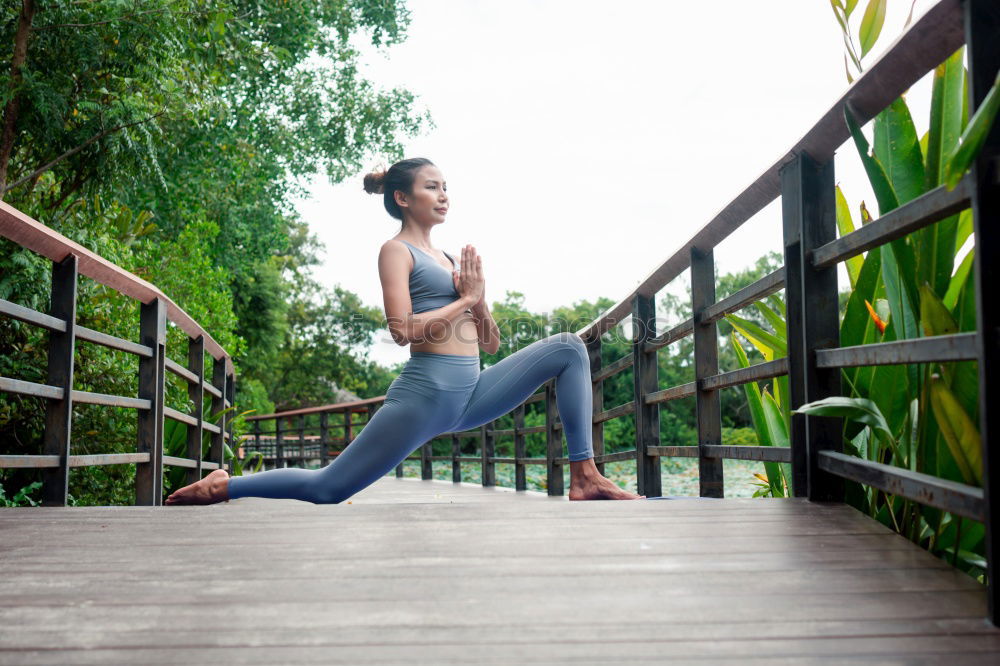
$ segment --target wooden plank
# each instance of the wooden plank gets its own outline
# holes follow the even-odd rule
[[[816,363],[818,368],[838,368],[863,366],[974,360],[978,357],[978,333],[961,333],[954,334],[828,349],[819,349],[816,353]]]
[[[47,314],[42,313],[6,300],[0,298],[0,314],[4,315],[23,322],[44,328],[51,331],[60,332],[65,332],[66,328],[65,321]]]
[[[76,326],[77,339],[89,342],[133,354],[141,358],[148,358],[152,356],[153,350],[148,346],[139,344],[82,326]]]
[[[700,380],[699,386],[700,390],[716,390],[788,374],[788,358],[780,358],[774,360],[753,365],[743,368],[706,377]]]
[[[934,222],[944,219],[969,207],[971,186],[969,177],[965,177],[952,192],[944,184],[906,203],[852,232],[831,241],[813,250],[810,256],[811,264],[816,268],[825,268],[834,266],[839,262],[918,230]]]
[[[819,465],[823,470],[882,490],[890,494],[900,496],[982,522],[984,518],[984,497],[982,489],[893,466],[854,457],[846,454],[829,451],[821,451]]]
[[[651,352],[672,344],[692,334],[694,329],[694,322],[691,317],[661,334],[646,340],[644,344],[644,351]]]
[[[47,385],[4,377],[0,377],[0,391],[40,397],[58,401],[62,399],[64,393],[64,389],[60,387]]]
[[[944,653],[951,664],[970,654],[984,664],[1000,658],[1000,634],[984,624],[985,590],[977,582],[848,506],[799,500],[696,499],[669,501],[573,502],[536,493],[445,482],[384,478],[351,498],[357,503],[321,506],[296,501],[247,498],[207,507],[133,507],[17,508],[0,511],[4,567],[0,595],[0,662],[157,663],[184,657],[217,661],[317,662],[577,661],[615,663],[627,643],[630,659],[746,663],[804,663],[812,659],[934,662]],[[218,632],[212,620],[224,615],[242,632]],[[253,650],[240,652],[248,635],[254,636]],[[538,595],[545,580],[557,591]],[[268,539],[260,539],[261,522],[266,522]]]
[[[695,316],[695,320],[701,323],[706,323],[717,321],[726,315],[739,310],[784,288],[785,276],[784,268],[780,268],[718,302],[708,306]]]
[[[73,401],[79,403],[111,406],[141,410],[151,410],[151,400],[143,398],[136,398],[77,390],[73,390],[72,395]]]
[[[791,462],[791,449],[787,447],[755,446],[709,446],[704,447],[706,455],[722,458],[774,462]]]

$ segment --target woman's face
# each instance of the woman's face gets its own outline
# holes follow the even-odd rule
[[[449,207],[446,182],[440,170],[435,166],[428,165],[420,168],[415,174],[412,195],[405,195],[400,191],[395,192],[396,200],[409,214],[415,221],[427,224],[443,223]]]

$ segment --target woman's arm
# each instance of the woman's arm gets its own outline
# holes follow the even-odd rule
[[[484,298],[472,306],[471,311],[476,324],[479,343],[479,348],[487,354],[495,354],[499,348],[500,340],[500,331],[487,306]]]
[[[406,247],[400,243],[385,241],[379,255],[379,272],[382,285],[385,312],[390,333],[397,344],[403,346],[413,342],[419,342],[429,339],[443,339],[451,323],[475,303],[469,294],[462,296],[445,306],[416,314],[412,312],[412,303],[409,292],[409,272],[412,267],[412,260]]]

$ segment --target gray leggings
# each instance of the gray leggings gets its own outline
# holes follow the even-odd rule
[[[318,470],[283,468],[230,478],[228,488],[230,500],[242,497],[291,498],[322,504],[343,502],[393,469],[422,444],[441,433],[469,430],[507,414],[550,379],[555,377],[557,405],[567,443],[569,461],[582,461],[593,457],[592,438],[592,385],[587,348],[578,334],[563,332],[535,342],[480,372],[478,356],[415,352],[391,384],[383,404],[355,438],[328,466]]]

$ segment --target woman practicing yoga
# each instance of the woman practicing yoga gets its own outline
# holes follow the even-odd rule
[[[452,255],[434,250],[429,239],[432,227],[445,221],[449,205],[446,183],[439,169],[426,158],[400,160],[386,171],[367,174],[363,186],[368,193],[382,193],[386,211],[403,224],[398,235],[382,244],[378,262],[388,328],[398,345],[410,344],[411,357],[387,389],[385,401],[357,436],[329,465],[321,469],[280,468],[234,478],[217,469],[201,480],[171,493],[165,504],[209,504],[242,497],[291,498],[317,503],[341,503],[389,472],[421,445],[439,434],[473,429],[513,410],[550,378],[556,377],[556,400],[567,442],[571,473],[569,500],[644,498],[624,490],[600,474],[594,463],[592,444],[592,393],[589,357],[583,340],[573,332],[558,333],[528,345],[486,369],[479,369],[479,349],[493,354],[499,346],[499,331],[486,304],[482,261],[471,244],[462,249],[459,265]]]

